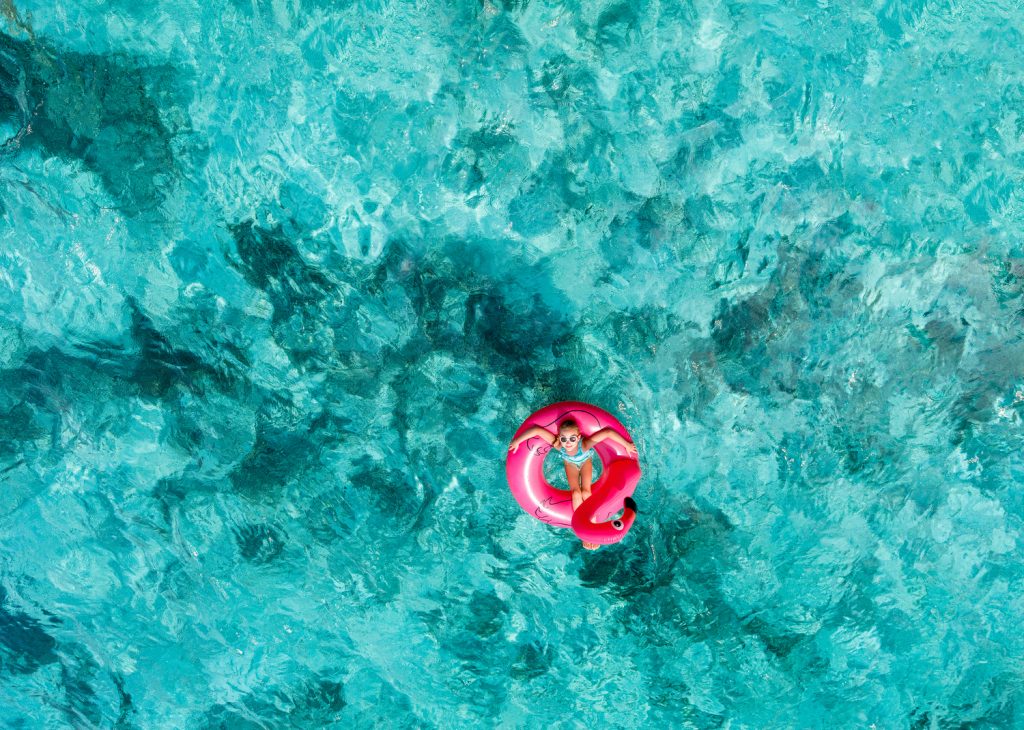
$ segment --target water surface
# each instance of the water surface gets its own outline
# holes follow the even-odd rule
[[[383,727],[987,728],[1024,726],[1021,577],[1024,260],[1020,182],[1024,173],[1024,15],[1014,2],[641,2],[330,2],[326,0],[102,2],[4,0],[0,31],[0,724],[6,727],[228,728]],[[573,398],[613,411],[635,436],[646,473],[637,493],[642,518],[623,543],[593,553],[521,512],[504,485],[503,454],[514,429],[535,408]]]

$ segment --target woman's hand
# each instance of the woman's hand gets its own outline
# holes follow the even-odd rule
[[[508,451],[512,453],[516,453],[520,445],[519,443],[514,443],[509,447]]]
[[[624,446],[628,454],[633,456],[637,456],[637,450],[634,444],[630,442],[625,442]]]

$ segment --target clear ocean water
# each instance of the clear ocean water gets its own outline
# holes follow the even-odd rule
[[[0,21],[0,723],[3,728],[913,728],[1024,728],[1023,416],[1024,412],[1024,60],[1024,10],[1011,0],[674,2],[215,0],[1,0]],[[548,402],[579,398],[614,412],[634,434],[644,467],[638,523],[623,543],[593,552],[523,513],[504,484],[504,451],[521,419]]]

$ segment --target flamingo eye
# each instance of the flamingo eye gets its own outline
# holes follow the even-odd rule
[[[623,523],[620,519],[616,519],[611,522],[613,527],[617,530],[621,531],[624,527]]]

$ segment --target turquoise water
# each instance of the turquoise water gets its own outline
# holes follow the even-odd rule
[[[805,728],[1024,728],[1022,417],[1024,413],[1024,64],[1020,61],[1024,15],[1016,2],[741,3],[347,2],[307,0],[0,2],[0,379],[0,726],[14,728],[560,727]],[[644,468],[638,522],[623,543],[593,552],[522,513],[504,485],[504,450],[520,421],[546,402],[582,399],[614,412],[633,433]]]

